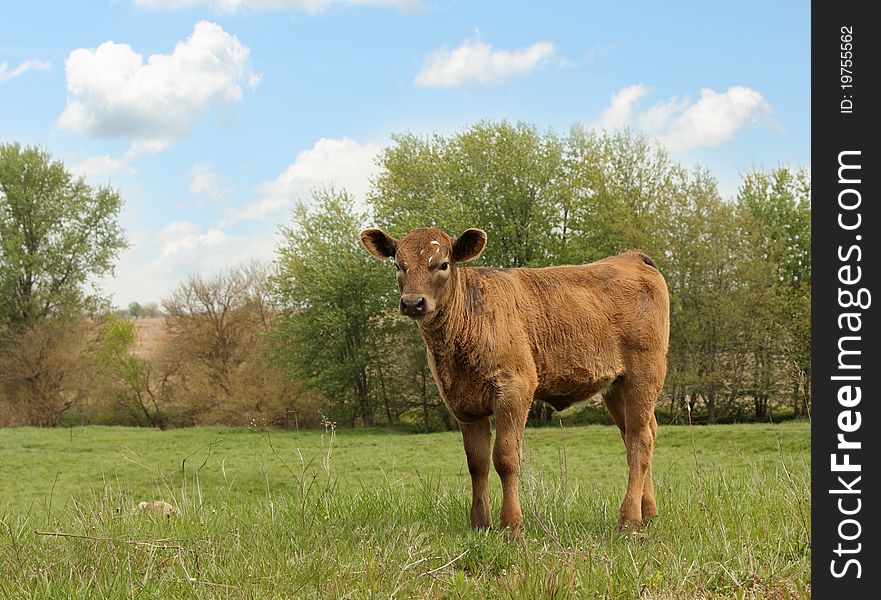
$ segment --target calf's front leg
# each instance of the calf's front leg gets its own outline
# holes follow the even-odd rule
[[[489,416],[477,421],[466,423],[459,423],[462,432],[468,467],[472,483],[471,526],[476,529],[481,528],[489,528],[492,524],[488,491],[488,478],[490,455],[491,432]]]
[[[509,410],[497,410],[495,414],[496,422],[496,439],[493,454],[493,462],[501,481],[503,496],[500,517],[500,526],[511,528],[516,534],[522,530],[522,514],[520,505],[518,485],[519,481],[521,451],[526,414],[521,415]]]

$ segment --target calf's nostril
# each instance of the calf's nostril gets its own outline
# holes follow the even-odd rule
[[[401,313],[411,316],[418,314],[424,314],[427,310],[427,301],[425,297],[421,297],[417,298],[401,298],[399,306]]]

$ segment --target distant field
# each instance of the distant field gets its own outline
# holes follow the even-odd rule
[[[662,426],[655,453],[655,480],[660,517],[642,530],[626,535],[614,530],[627,472],[624,449],[616,428],[600,426],[527,430],[522,497],[526,535],[522,546],[496,531],[471,533],[467,524],[470,485],[459,433],[408,435],[380,431],[270,432],[222,428],[164,431],[128,428],[0,429],[0,597],[287,598],[603,598],[786,598],[810,596],[810,427],[806,422],[775,425]],[[181,511],[170,518],[136,512],[139,500],[168,500]],[[491,475],[495,519],[501,496],[497,477]]]
[[[165,329],[165,318],[162,317],[136,319],[133,321],[135,328],[135,344],[133,350],[134,355],[142,359],[150,359],[156,357],[167,337]]]

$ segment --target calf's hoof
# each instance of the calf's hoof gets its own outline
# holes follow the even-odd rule
[[[509,542],[515,543],[520,545],[524,545],[524,535],[522,526],[515,527],[511,526],[506,526],[501,531],[503,538]]]
[[[658,513],[657,507],[654,502],[643,502],[641,508],[642,522],[647,522],[656,517],[657,517]]]
[[[523,540],[523,534],[522,517],[518,514],[508,518],[503,514],[500,519],[500,526],[503,534],[508,540],[522,542]]]
[[[641,515],[637,515],[622,513],[619,517],[617,529],[623,532],[632,531],[638,528],[642,522]]]
[[[470,517],[471,525],[472,529],[479,530],[484,530],[492,528],[492,520],[488,510],[479,510],[472,510]]]

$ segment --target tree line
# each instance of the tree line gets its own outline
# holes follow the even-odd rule
[[[194,274],[148,314],[165,316],[162,346],[148,358],[134,353],[137,317],[148,316],[139,304],[115,315],[84,285],[109,269],[126,242],[116,222],[122,199],[110,188],[89,189],[40,149],[0,146],[0,398],[0,422],[51,425],[61,422],[117,422],[165,427],[212,423],[289,427],[314,425],[327,418],[346,425],[386,425],[427,431],[455,427],[436,391],[416,326],[396,314],[397,294],[392,267],[368,256],[357,235],[365,225],[380,226],[396,237],[420,226],[436,225],[454,235],[474,225],[487,231],[490,243],[475,265],[517,268],[586,263],[635,247],[651,255],[667,280],[671,298],[671,336],[667,382],[657,409],[661,421],[723,422],[804,416],[810,412],[810,180],[808,172],[782,167],[745,173],[734,198],[721,198],[716,179],[705,168],[686,169],[645,138],[630,132],[599,133],[576,126],[564,135],[523,123],[482,122],[449,136],[397,135],[377,159],[381,168],[363,205],[357,205],[345,190],[320,189],[294,210],[289,224],[280,227],[276,261],[271,265],[241,265],[210,277]],[[530,421],[607,422],[602,407],[589,406],[559,414],[537,402]],[[37,182],[46,177],[62,190],[51,194],[57,210]],[[75,260],[65,258],[72,248],[82,248]],[[92,375],[79,382],[86,363]],[[71,240],[58,233],[71,225]]]

